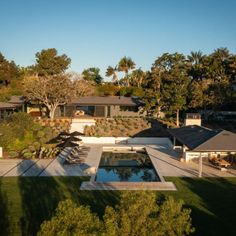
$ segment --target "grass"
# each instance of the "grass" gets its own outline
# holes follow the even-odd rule
[[[77,202],[90,205],[92,210],[101,217],[106,206],[118,203],[120,191],[79,191],[80,183],[88,179],[80,177],[10,177],[6,178],[0,178],[0,223],[1,235],[35,235],[39,228],[42,221],[51,217],[59,201],[70,198]],[[236,235],[236,228],[234,224],[236,213],[236,178],[204,178],[200,179],[194,178],[167,178],[175,183],[178,189],[178,192],[156,192],[161,199],[165,195],[171,195],[177,199],[183,199],[186,206],[192,209],[193,224],[197,229],[195,235]]]

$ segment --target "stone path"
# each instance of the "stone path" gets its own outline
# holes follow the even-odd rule
[[[0,162],[0,176],[4,176],[7,173],[13,169],[21,162],[22,162],[22,160],[16,159],[1,159]]]
[[[20,176],[22,175],[34,165],[36,164],[38,160],[23,160],[25,161],[21,161],[16,167],[11,169],[11,170],[4,174],[4,176]]]

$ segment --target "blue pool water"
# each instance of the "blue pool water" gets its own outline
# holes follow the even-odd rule
[[[149,157],[146,153],[142,152],[142,153],[137,152],[133,153],[123,153],[103,152],[97,173],[96,178],[96,182],[118,182],[122,181],[129,182],[155,182],[160,180],[153,166]]]

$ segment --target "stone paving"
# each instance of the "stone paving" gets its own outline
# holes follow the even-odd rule
[[[158,173],[162,176],[185,177],[197,177],[198,175],[198,163],[190,162],[188,163],[184,162],[180,162],[178,157],[178,153],[164,146],[156,146],[148,145],[150,146],[146,146],[147,153],[148,153]],[[226,171],[221,171],[210,164],[208,163],[203,163],[202,177],[236,177],[236,170],[230,168]]]

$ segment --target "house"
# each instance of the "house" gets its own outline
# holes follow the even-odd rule
[[[214,130],[203,127],[198,125],[199,121],[199,116],[195,116],[197,125],[192,122],[192,124],[178,128],[169,129],[169,132],[173,138],[173,144],[174,148],[180,148],[183,153],[183,157],[186,162],[192,159],[198,159],[200,156],[205,158],[220,157],[224,157],[230,154],[236,154],[236,134],[229,131],[223,130]],[[186,120],[189,117],[193,117],[186,115]]]
[[[86,115],[96,117],[105,117],[128,116],[143,116],[144,114],[141,108],[145,105],[139,98],[135,97],[113,96],[89,96],[87,97],[82,97],[77,99],[73,99],[70,103],[66,105],[63,109],[66,116],[72,116],[75,114],[80,114],[80,116]]]
[[[23,97],[21,96],[12,96],[9,101],[5,102],[0,102],[0,120],[7,119],[5,118],[9,117],[12,113],[20,111],[25,111],[25,102]]]

